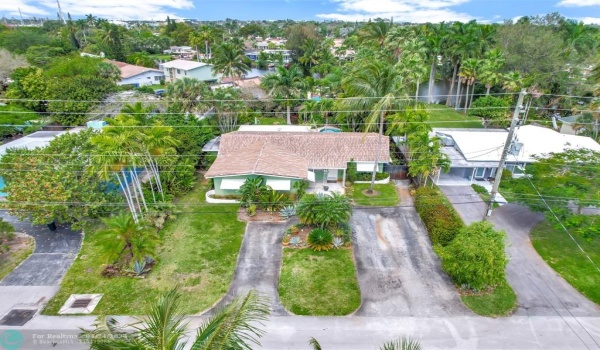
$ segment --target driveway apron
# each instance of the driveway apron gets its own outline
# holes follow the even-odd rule
[[[248,222],[232,283],[227,294],[218,305],[223,305],[251,290],[255,290],[269,298],[271,306],[271,315],[284,316],[288,314],[279,302],[278,287],[282,255],[281,238],[283,232],[290,223],[255,222]]]
[[[351,221],[353,229],[354,248],[359,282],[361,288],[362,304],[356,316],[454,316],[471,314],[463,305],[456,290],[447,276],[441,269],[439,260],[433,251],[430,240],[424,226],[413,207],[394,207],[390,208],[355,208]]]

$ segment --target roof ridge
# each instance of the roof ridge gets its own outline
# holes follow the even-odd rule
[[[262,155],[267,143],[266,141],[263,141],[263,144],[257,158],[253,168],[253,173],[255,173],[258,167],[258,164],[261,159]]]

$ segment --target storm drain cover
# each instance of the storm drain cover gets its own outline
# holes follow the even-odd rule
[[[70,307],[73,308],[87,308],[90,303],[91,303],[92,299],[90,298],[84,298],[80,299],[77,299],[72,303]]]
[[[7,326],[22,326],[26,324],[36,313],[38,309],[13,309],[0,320],[0,325]]]
[[[59,309],[59,314],[89,314],[93,312],[93,311],[100,301],[102,297],[102,294],[72,294],[68,299],[60,310]]]

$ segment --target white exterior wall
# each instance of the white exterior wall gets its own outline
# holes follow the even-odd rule
[[[163,73],[156,71],[149,71],[124,79],[117,83],[117,85],[139,84],[139,86],[143,86],[156,84],[160,84],[160,79],[165,79],[165,75]]]
[[[166,80],[170,82],[185,78],[191,78],[196,79],[207,82],[212,81],[220,81],[220,75],[213,75],[212,70],[212,65],[207,65],[205,66],[199,67],[188,71],[181,69],[165,67],[164,69],[164,73]]]

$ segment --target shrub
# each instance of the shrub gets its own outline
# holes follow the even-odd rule
[[[309,247],[316,251],[326,251],[332,248],[333,244],[333,235],[329,231],[324,229],[316,228],[311,231],[308,236],[307,241]]]
[[[357,181],[357,164],[354,162],[352,161],[347,164],[346,181],[352,183],[356,181]]]
[[[309,186],[309,182],[306,180],[299,180],[301,181],[296,181],[292,186],[293,189],[296,189],[296,197],[299,201],[306,193],[306,189],[307,190]]]
[[[452,242],[445,247],[436,246],[436,251],[442,260],[442,266],[456,284],[470,289],[477,290],[495,287],[505,282],[505,268],[508,261],[505,254],[504,233],[495,231],[490,223],[484,222],[476,222],[467,227],[462,228]]]
[[[257,206],[255,204],[251,204],[246,208],[246,212],[248,216],[252,217],[256,215]]]
[[[415,205],[416,209],[424,223],[428,231],[431,240],[434,245],[438,244],[445,246],[450,243],[464,226],[464,224],[454,209],[447,201],[447,200],[438,190],[421,186],[416,192]]]
[[[372,179],[372,172],[362,172],[356,174],[356,180],[354,181],[371,181]],[[386,179],[390,176],[389,173],[385,172],[380,172],[376,173],[376,181],[378,181]]]
[[[296,213],[301,223],[311,225],[316,225],[322,228],[335,226],[349,221],[352,211],[352,206],[349,199],[339,194],[335,193],[331,196],[318,194],[308,194],[303,197],[298,204],[296,209]]]
[[[291,218],[296,215],[296,211],[294,206],[289,205],[280,210],[280,216],[285,220],[287,220]]]
[[[139,92],[153,94],[155,93],[153,88],[150,86],[149,86],[145,85],[147,86],[135,87],[135,90]]]

